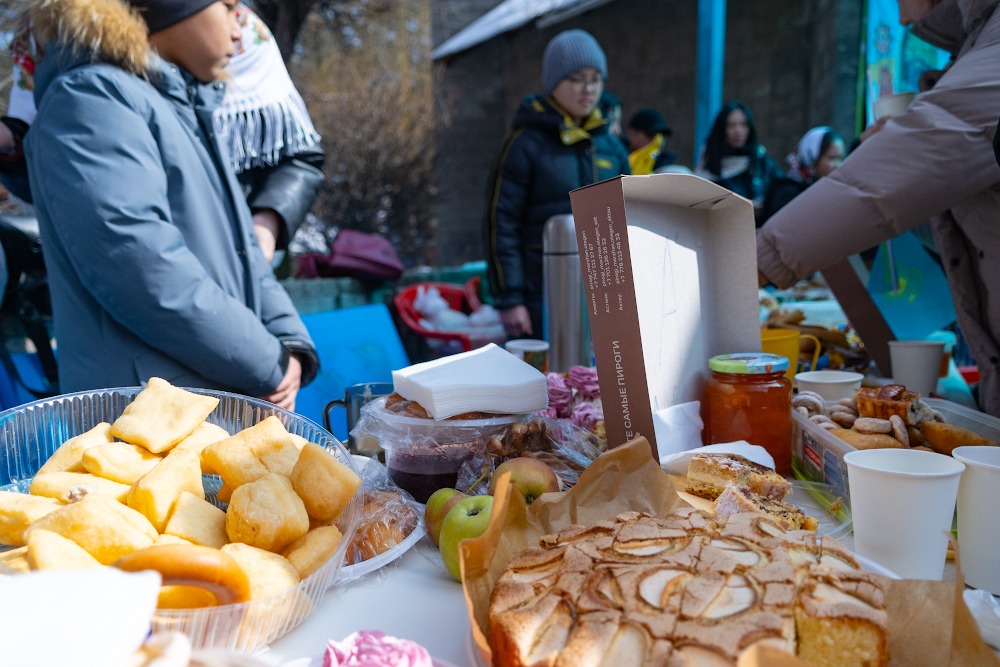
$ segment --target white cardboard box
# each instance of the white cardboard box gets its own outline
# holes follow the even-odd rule
[[[647,176],[621,176],[570,192],[608,439],[614,447],[638,435],[646,436],[657,454],[653,415],[673,406],[700,400],[710,357],[718,354],[761,350],[753,207],[749,201],[698,176],[683,174],[656,174]]]

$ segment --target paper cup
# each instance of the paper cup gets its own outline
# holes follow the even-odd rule
[[[954,458],[932,452],[904,449],[873,449],[852,451],[843,456],[848,469],[848,481],[854,525],[856,552],[907,578],[935,580],[942,580],[949,535],[953,523],[960,478],[966,465]]]
[[[874,115],[877,120],[887,117],[892,117],[901,115],[906,112],[909,106],[915,98],[916,93],[910,92],[906,92],[880,98],[876,100],[873,107]]]
[[[945,343],[940,341],[916,340],[907,340],[903,341],[889,341],[893,380],[898,384],[904,385],[908,390],[927,396],[936,390],[943,356]]]
[[[528,363],[543,373],[548,373],[548,367],[549,343],[543,340],[527,339],[515,339],[505,342],[505,349],[509,352]]]
[[[959,556],[966,583],[978,589],[986,590],[995,595],[1000,595],[1000,512],[995,511],[1000,501],[1000,448],[984,446],[961,446],[953,450],[952,455],[966,466],[961,478],[957,500],[958,522]]]
[[[864,374],[847,371],[823,370],[795,374],[795,381],[798,391],[811,391],[817,393],[826,401],[836,401],[843,398],[853,398],[856,389],[860,388]]]

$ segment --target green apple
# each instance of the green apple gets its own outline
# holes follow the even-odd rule
[[[497,467],[491,479],[488,491],[491,495],[495,493],[497,483],[504,473],[510,472],[512,486],[524,496],[525,500],[529,505],[543,493],[560,491],[559,481],[553,469],[545,463],[532,457],[517,457],[506,460]]]
[[[424,519],[426,530],[435,546],[439,546],[439,538],[442,525],[449,511],[454,505],[467,496],[455,488],[442,488],[431,494],[426,503],[424,513]]]
[[[493,500],[492,495],[476,495],[463,498],[453,506],[447,515],[441,527],[439,548],[442,559],[449,573],[457,580],[461,581],[458,546],[463,540],[480,536],[485,532],[488,526]]]

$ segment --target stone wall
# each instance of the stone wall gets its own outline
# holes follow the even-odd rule
[[[703,138],[694,137],[697,0],[617,0],[543,30],[532,24],[435,63],[438,127],[436,174],[439,263],[449,265],[483,258],[480,230],[490,167],[522,95],[538,90],[541,55],[548,40],[563,29],[582,28],[594,34],[607,53],[609,64],[608,90],[623,99],[625,119],[636,110],[649,105],[661,109],[674,131],[672,146],[680,164],[691,166]],[[832,124],[850,141],[855,133],[856,83],[861,23],[859,3],[842,0],[772,0],[768,2],[728,2],[724,99],[746,102],[756,117],[760,139],[780,162],[807,129],[817,124]],[[433,40],[437,45],[494,5],[495,1],[435,0]]]

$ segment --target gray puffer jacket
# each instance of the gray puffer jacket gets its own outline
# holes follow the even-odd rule
[[[180,386],[223,389],[258,396],[272,392],[282,380],[290,350],[314,360],[313,344],[288,295],[277,282],[256,243],[249,210],[212,127],[212,112],[225,91],[221,83],[204,84],[149,52],[145,26],[124,2],[104,2],[102,12],[87,11],[88,0],[48,0],[34,3],[35,35],[47,39],[44,58],[37,69],[35,95],[39,113],[25,144],[50,283],[62,391],[137,385],[156,375]],[[304,376],[315,372],[305,364]]]
[[[919,94],[906,113],[890,120],[884,128],[860,145],[839,168],[779,210],[758,233],[758,268],[764,276],[779,286],[786,286],[853,254],[907,231],[932,218],[936,241],[954,299],[958,323],[981,372],[980,403],[985,411],[1000,417],[1000,171],[991,148],[1000,104],[1000,12],[994,11],[999,0],[941,0],[914,28],[914,33],[955,54],[955,61],[932,89]]]

